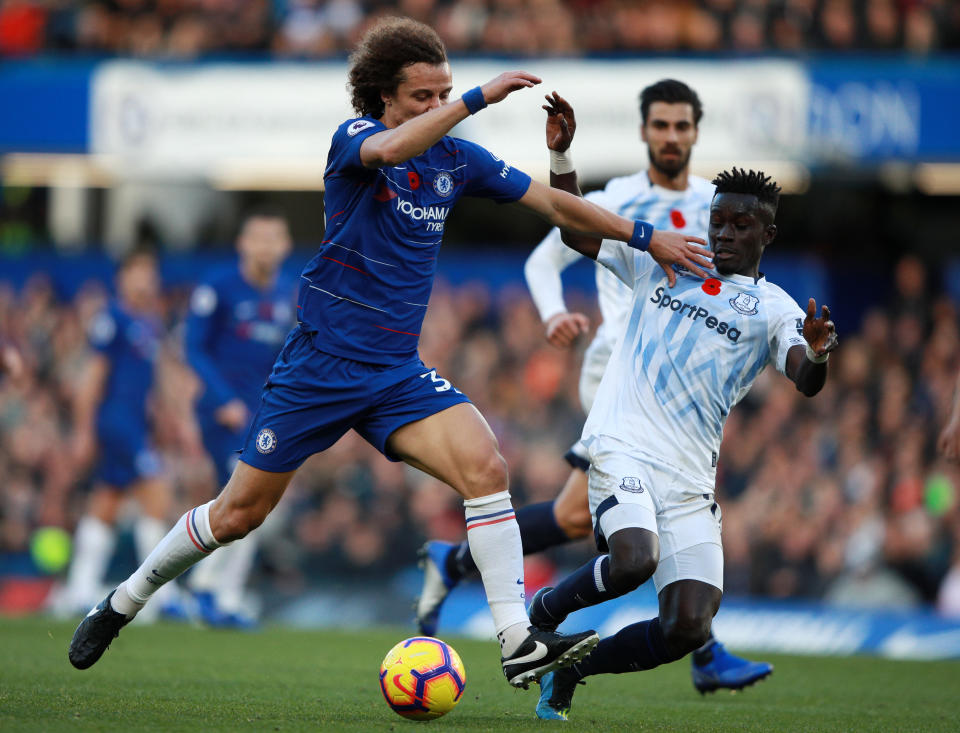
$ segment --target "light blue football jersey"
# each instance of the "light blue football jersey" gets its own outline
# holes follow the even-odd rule
[[[668,464],[711,491],[714,484],[717,458],[727,415],[746,393],[760,372],[771,363],[784,374],[787,353],[793,345],[803,345],[802,326],[805,313],[784,291],[761,276],[758,280],[740,275],[716,275],[706,281],[680,269],[675,288],[668,287],[666,275],[652,257],[620,243],[605,240],[597,261],[633,290],[629,316],[609,362],[582,434],[586,447],[606,436],[657,462]]]

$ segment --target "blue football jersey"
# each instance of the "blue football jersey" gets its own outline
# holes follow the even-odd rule
[[[109,360],[109,370],[97,419],[101,424],[105,421],[129,423],[132,429],[146,425],[146,402],[153,380],[154,365],[159,348],[162,326],[159,318],[129,312],[118,302],[112,302],[92,319],[88,327],[88,340],[91,346]]]
[[[214,273],[193,291],[186,323],[186,360],[204,382],[204,391],[197,405],[199,410],[213,410],[236,398],[243,400],[251,411],[256,409],[261,389],[290,328],[294,325],[294,284],[288,277],[278,276],[270,287],[262,290],[244,280],[238,263]]]
[[[326,235],[320,251],[302,271],[298,318],[312,337],[314,347],[327,353],[359,361],[386,365],[399,364],[415,357],[422,324],[430,295],[446,220],[454,203],[465,194],[509,203],[525,195],[531,179],[479,145],[447,135],[422,154],[400,165],[368,169],[361,164],[360,149],[364,139],[387,128],[373,117],[345,121],[334,134],[324,175],[325,189]]]

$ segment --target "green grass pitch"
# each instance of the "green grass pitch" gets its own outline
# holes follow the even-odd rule
[[[448,637],[463,659],[468,674],[465,698],[448,716],[428,723],[409,722],[395,715],[383,702],[377,680],[380,661],[393,644],[413,633],[401,628],[359,632],[301,631],[271,628],[257,633],[221,632],[171,625],[127,627],[96,667],[82,673],[71,668],[65,655],[74,626],[41,619],[0,619],[0,731],[110,730],[189,731],[401,731],[419,726],[456,731],[530,731],[551,727],[572,731],[861,731],[955,731],[960,729],[960,662],[898,662],[865,657],[838,658],[761,655],[776,665],[773,677],[739,694],[724,692],[702,697],[692,689],[686,660],[653,671],[593,678],[577,692],[570,722],[537,722],[533,713],[538,689],[514,691],[503,680],[495,644]]]

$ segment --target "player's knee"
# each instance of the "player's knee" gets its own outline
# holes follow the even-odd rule
[[[243,506],[232,505],[228,504],[219,512],[210,511],[211,532],[219,543],[231,542],[242,538],[261,525],[269,512],[269,508],[264,505],[254,504]]]
[[[465,490],[467,497],[479,497],[497,493],[507,490],[508,486],[508,475],[506,461],[498,451],[492,449],[484,456],[472,462],[471,466],[464,471]]]
[[[654,574],[658,561],[642,548],[634,548],[630,552],[610,553],[610,586],[616,592],[622,594],[629,592],[640,586]]]
[[[665,617],[661,617],[661,626],[669,649],[679,658],[699,648],[709,639],[712,622],[712,617],[709,613],[692,611],[680,611]]]

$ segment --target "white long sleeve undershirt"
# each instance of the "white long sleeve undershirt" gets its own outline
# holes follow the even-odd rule
[[[544,323],[556,314],[566,312],[561,274],[564,270],[583,256],[563,243],[559,228],[553,228],[528,257],[524,265],[524,276],[533,300]]]

